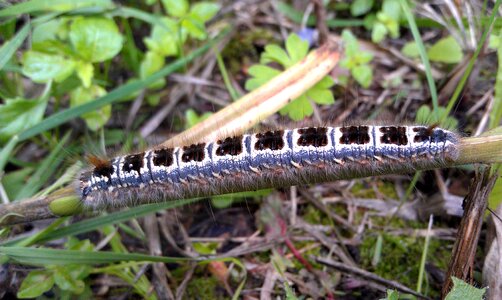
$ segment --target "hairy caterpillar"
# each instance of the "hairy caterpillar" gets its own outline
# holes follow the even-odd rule
[[[139,153],[116,157],[108,161],[96,159],[90,161],[95,169],[82,173],[78,188],[83,205],[89,208],[97,208],[126,205],[138,200],[143,203],[196,197],[273,187],[278,187],[366,176],[392,171],[410,172],[418,168],[437,168],[458,157],[458,136],[453,132],[436,127],[391,125],[385,126],[360,125],[337,127],[309,127],[286,130],[279,130],[229,137],[218,141],[173,148],[156,148]]]

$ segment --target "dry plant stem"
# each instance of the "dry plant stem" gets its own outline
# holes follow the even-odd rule
[[[417,297],[425,299],[429,299],[429,298],[397,282],[385,279],[377,275],[360,268],[354,266],[350,266],[346,264],[328,259],[320,257],[313,257],[319,263],[333,268],[353,275],[378,284],[381,284],[389,288],[393,288],[401,292],[413,295]]]
[[[50,204],[55,200],[65,197],[76,197],[75,191],[73,186],[68,186],[48,196],[37,197],[21,201],[14,202],[7,204],[0,205],[0,226],[13,225],[11,224],[24,223],[39,220],[64,216],[55,214],[51,209]],[[73,213],[76,214],[81,210],[77,207]]]
[[[52,201],[65,196],[76,196],[72,187],[68,187],[55,194],[45,197],[40,197],[24,201],[16,202],[5,205],[0,205],[0,226],[10,225],[14,224],[55,217],[62,216],[54,213],[50,206]],[[444,168],[467,164],[478,163],[482,163],[486,164],[502,162],[502,135],[494,135],[490,136],[467,138],[461,139],[459,147],[460,155],[457,160],[445,163]],[[357,174],[357,177],[364,177],[380,175],[387,175],[385,174],[377,174],[369,171]],[[148,199],[138,200],[137,205],[143,204],[147,203]],[[395,173],[406,173],[407,169],[403,165],[403,171],[395,170]],[[81,211],[76,207],[75,210],[67,214],[76,214]],[[433,168],[432,166],[424,166],[421,170],[425,170]],[[342,179],[354,179],[354,177]],[[198,195],[201,197],[210,195]],[[236,190],[232,192],[240,192]],[[264,187],[261,188],[266,188],[271,186]]]
[[[159,232],[159,225],[155,214],[151,214],[143,218],[145,231],[147,237],[149,250],[150,254],[157,256],[162,256],[161,243]],[[167,271],[165,263],[153,263],[153,275],[152,282],[156,292],[158,299],[174,299],[174,295],[170,288],[166,278],[167,278]]]
[[[319,34],[319,44],[323,44],[328,41],[329,35],[329,30],[326,23],[326,11],[322,0],[312,0],[310,1],[314,4],[317,24],[316,25],[317,30],[318,28]]]
[[[452,287],[452,282],[451,277],[454,276],[467,282],[472,284],[473,274],[473,268],[474,260],[484,215],[488,202],[488,198],[498,176],[497,172],[490,176],[491,168],[485,168],[481,172],[477,172],[476,176],[471,184],[469,193],[464,201],[465,205],[464,212],[457,235],[445,282],[442,289],[442,298],[444,299]]]
[[[276,112],[310,88],[330,72],[336,65],[341,57],[337,44],[329,42],[312,52],[304,59],[256,90],[244,96],[237,101],[221,110],[205,121],[200,123],[188,130],[165,142],[160,146],[172,147],[194,142],[207,142],[220,139],[229,135],[237,135],[241,134]]]

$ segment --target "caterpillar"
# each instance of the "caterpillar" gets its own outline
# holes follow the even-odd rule
[[[155,148],[139,153],[116,157],[110,160],[91,159],[94,169],[81,173],[77,190],[83,205],[88,208],[99,208],[123,206],[137,201],[142,203],[199,197],[242,191],[313,183],[382,174],[388,172],[411,172],[418,168],[438,168],[458,158],[459,152],[459,138],[456,133],[438,127],[390,125],[386,126],[359,125],[336,127],[306,127],[293,129],[275,130],[229,137],[212,142],[172,148]]]

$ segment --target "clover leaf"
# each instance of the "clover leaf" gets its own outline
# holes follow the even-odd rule
[[[368,88],[371,84],[373,76],[373,71],[369,64],[369,62],[373,59],[373,55],[368,52],[361,51],[356,37],[348,30],[344,30],[342,34],[342,38],[344,42],[345,50],[345,57],[340,63],[341,66],[348,69],[351,73],[351,74],[358,83],[365,88]]]
[[[308,52],[308,42],[304,41],[296,34],[291,34],[286,41],[286,50],[276,45],[267,45],[264,52],[261,56],[260,60],[260,64],[250,67],[248,71],[251,76],[246,82],[245,87],[248,91],[256,89],[282,72],[265,64],[274,62],[279,64],[285,69],[289,68],[304,58],[305,58]],[[301,120],[307,116],[312,115],[313,111],[312,102],[320,104],[327,105],[334,103],[334,98],[330,89],[334,84],[333,78],[325,76],[322,80],[308,90],[297,98],[292,101],[280,110],[280,115],[288,115],[291,119],[296,121]]]
[[[54,284],[54,277],[51,271],[45,270],[32,270],[26,277],[23,281],[16,296],[21,299],[30,298],[35,298],[50,290]]]
[[[47,103],[48,97],[42,97],[39,99],[25,99],[21,98],[5,99],[5,103],[0,105],[0,115],[2,116],[0,119],[0,142],[6,142],[9,138],[25,129],[36,125],[43,117]]]
[[[79,17],[73,21],[70,28],[69,37],[72,45],[77,52],[85,61],[92,62],[102,62],[113,57],[119,53],[122,48],[123,38],[119,31],[117,26],[112,20],[104,18],[87,18]]]
[[[22,60],[23,64],[22,73],[26,76],[30,77],[34,82],[43,83],[53,80],[60,82],[69,77],[73,72],[75,68],[75,61],[71,60],[59,55],[46,54],[36,51],[28,51],[24,53]]]
[[[88,88],[79,87],[72,91],[70,96],[70,104],[72,107],[84,104],[93,100],[106,94],[106,90],[98,85],[93,85]],[[88,128],[94,131],[98,130],[100,128],[107,122],[111,115],[111,106],[107,105],[99,109],[86,113],[81,116],[85,121]]]
[[[453,129],[458,128],[458,121],[452,116],[448,116],[443,119],[443,116],[447,113],[445,107],[438,107],[436,115],[431,110],[427,105],[422,105],[418,110],[416,114],[416,122],[422,124],[427,124],[431,125],[434,124],[438,124],[444,128],[449,128]]]

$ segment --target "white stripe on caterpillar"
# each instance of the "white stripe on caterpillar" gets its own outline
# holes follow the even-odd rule
[[[116,157],[112,160],[95,163],[95,168],[81,175],[78,191],[84,206],[91,208],[98,208],[114,206],[124,206],[136,201],[144,203],[214,195],[240,191],[304,184],[366,176],[394,171],[410,172],[418,168],[435,168],[444,166],[446,162],[458,159],[458,136],[453,132],[436,127],[414,126],[381,126],[361,125],[338,127],[308,127],[289,130],[278,130],[225,138],[215,142],[195,144],[183,147],[153,149],[140,153]]]

